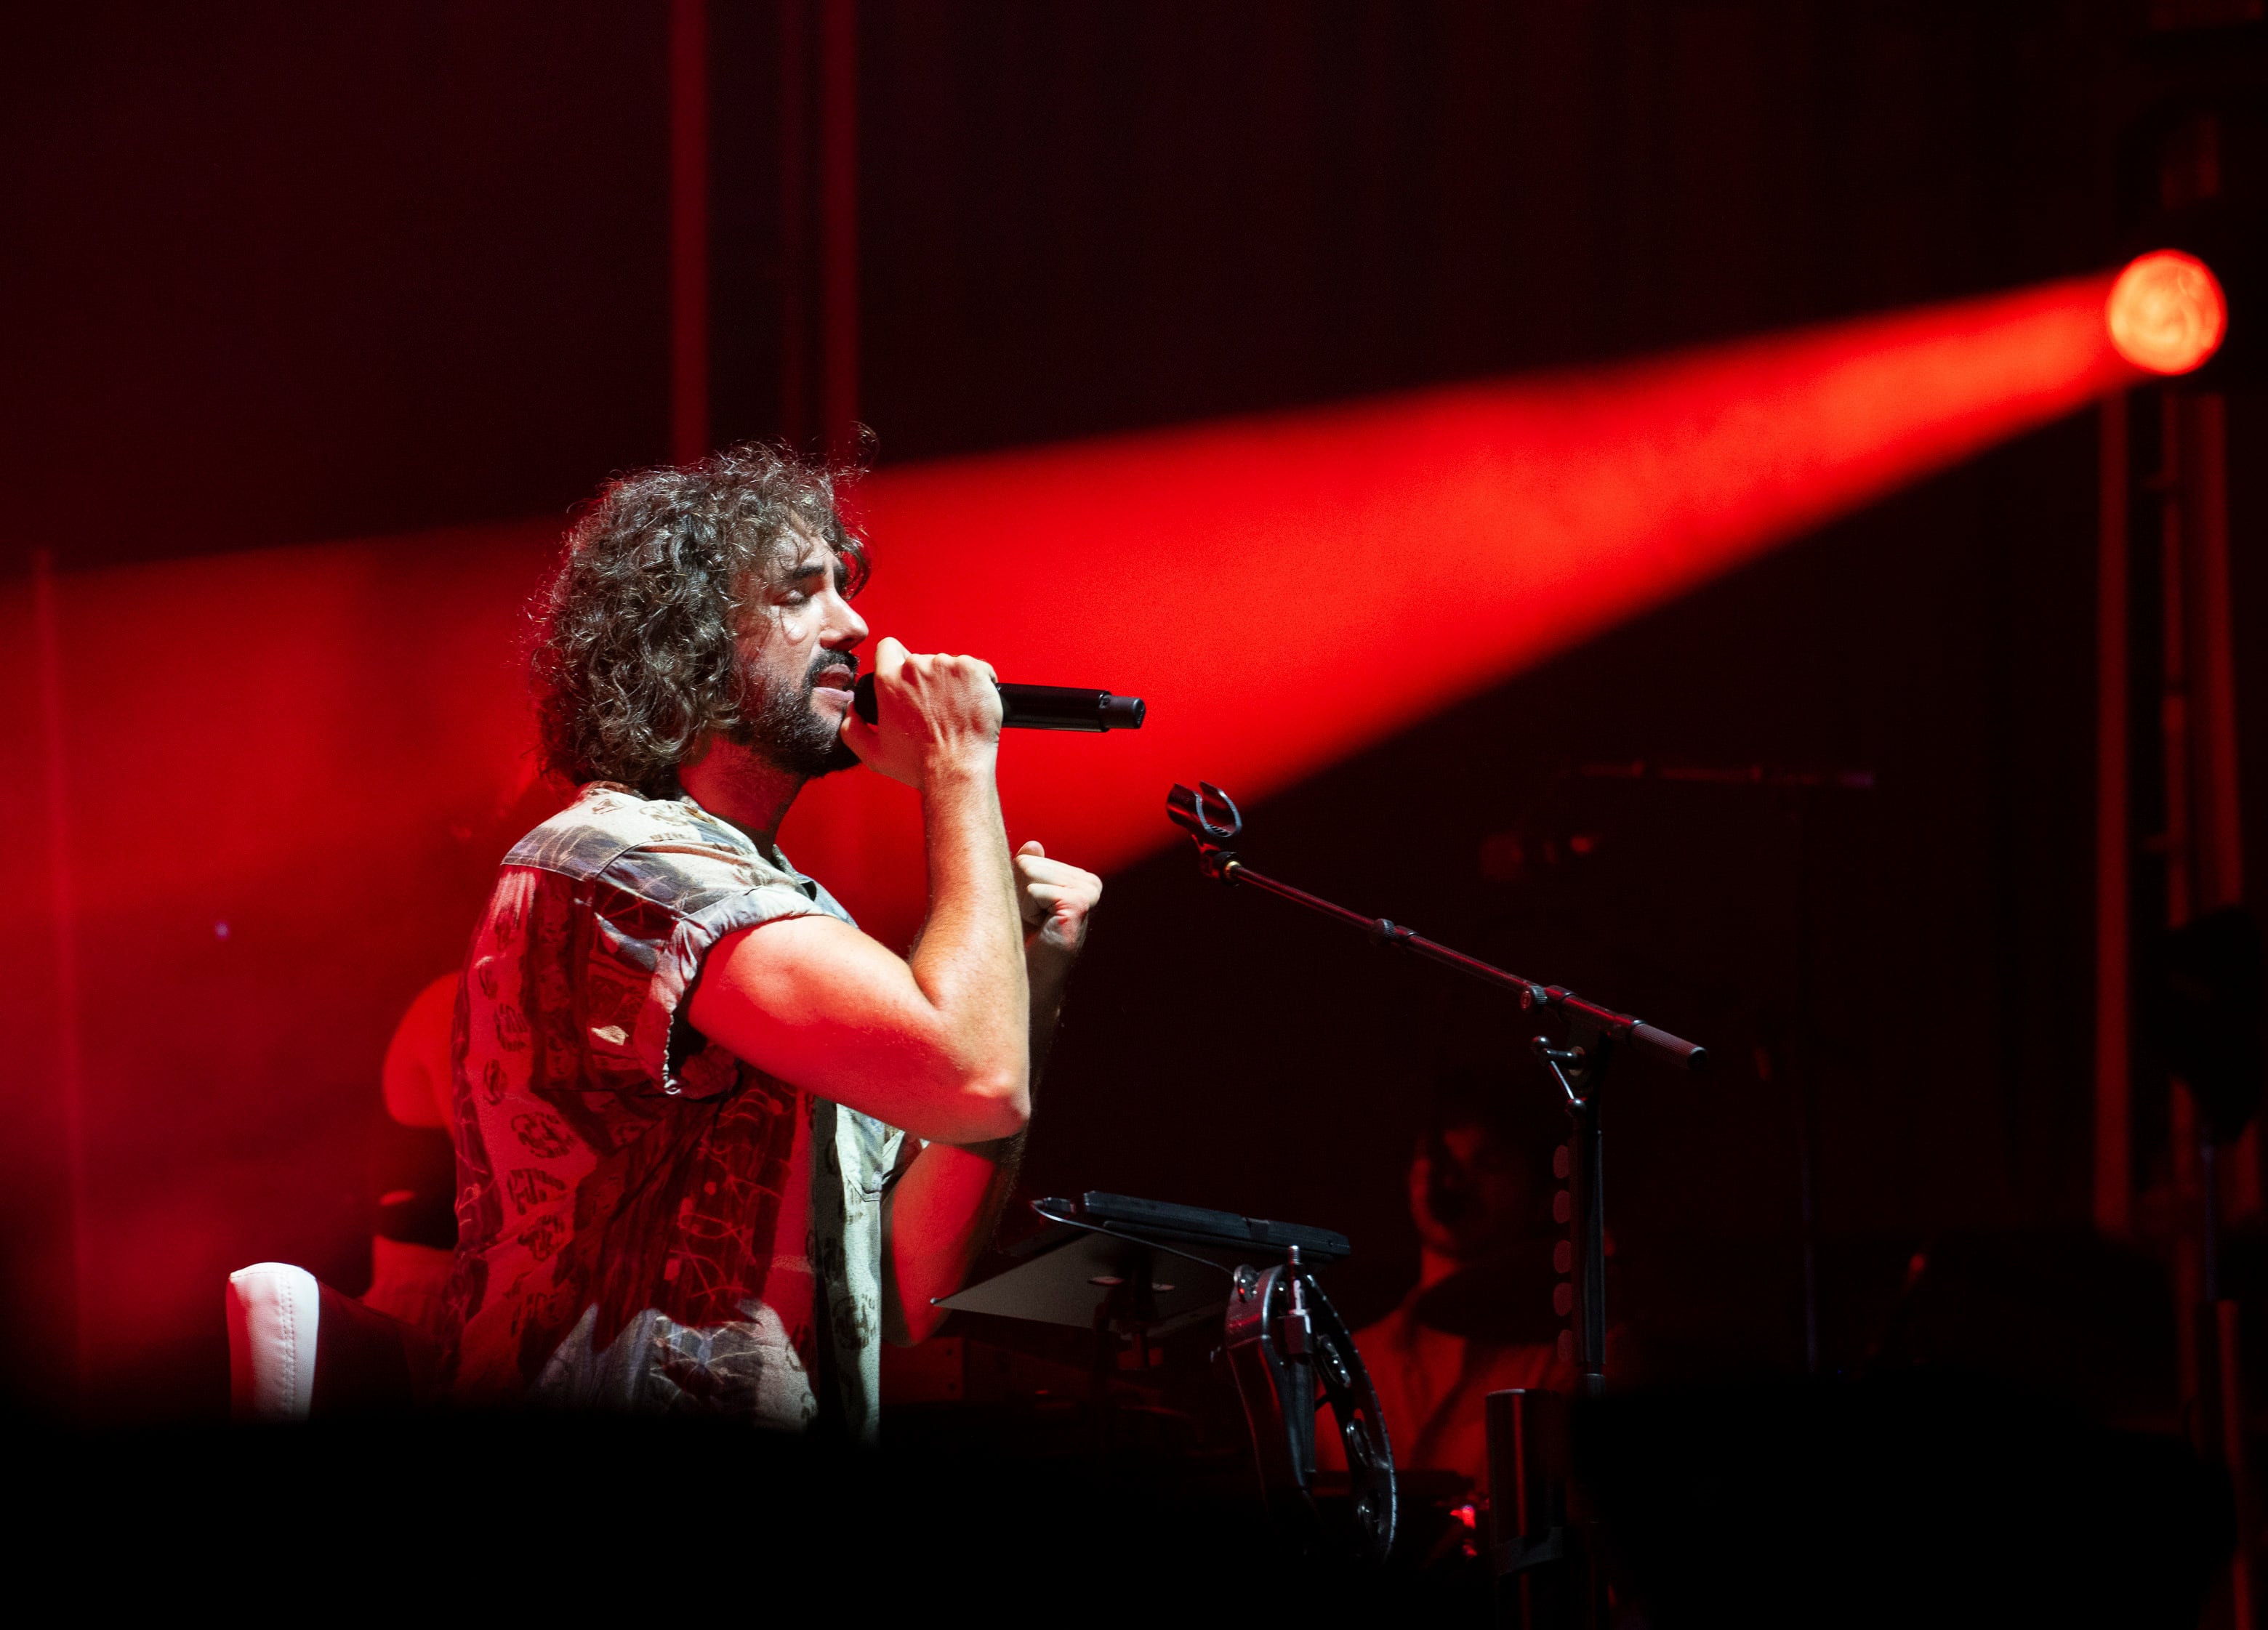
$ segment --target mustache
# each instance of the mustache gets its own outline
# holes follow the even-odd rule
[[[837,670],[845,671],[855,683],[860,666],[858,655],[853,651],[822,650],[815,655],[806,675],[806,691],[814,690],[821,675]]]

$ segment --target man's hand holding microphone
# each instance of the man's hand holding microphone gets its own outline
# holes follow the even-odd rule
[[[928,805],[934,779],[982,776],[990,790],[1005,711],[999,686],[991,665],[970,656],[914,655],[895,638],[884,637],[876,645],[871,678],[875,718],[871,722],[855,709],[844,717],[842,739],[866,766],[923,793]],[[1030,987],[1035,1068],[1053,1027],[1065,978],[1084,945],[1090,917],[1103,889],[1098,875],[1049,856],[1040,841],[1029,841],[1010,856]]]

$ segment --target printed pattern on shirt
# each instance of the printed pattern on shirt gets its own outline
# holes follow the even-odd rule
[[[447,1296],[458,1395],[473,1403],[523,1401],[719,1412],[791,1428],[830,1418],[856,1436],[871,1435],[877,1411],[881,1203],[902,1134],[758,1071],[689,1030],[680,1010],[707,952],[725,934],[787,915],[849,915],[820,887],[687,799],[652,800],[598,783],[508,855],[469,953],[455,1024],[455,1101],[460,1251]],[[777,1239],[799,1120],[808,1120],[810,1162],[806,1238]],[[809,1268],[784,1277],[792,1306],[766,1299],[776,1259]]]

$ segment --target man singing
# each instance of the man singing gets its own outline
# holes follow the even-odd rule
[[[453,1046],[460,1243],[447,1301],[460,1400],[713,1413],[793,1430],[821,1423],[866,1438],[877,1422],[878,1338],[919,1341],[940,1318],[931,1299],[959,1289],[1011,1184],[1037,1068],[1101,884],[1029,843],[1010,855],[994,779],[1001,707],[989,667],[969,657],[913,656],[887,638],[876,650],[879,723],[865,724],[850,707],[865,624],[848,602],[866,569],[863,546],[836,513],[829,477],[771,448],[751,445],[610,484],[574,528],[541,618],[534,659],[545,754],[582,794],[510,851],[469,951]],[[774,837],[804,782],[861,762],[917,789],[924,821],[930,909],[916,948],[903,959],[861,932],[824,889],[792,869]]]

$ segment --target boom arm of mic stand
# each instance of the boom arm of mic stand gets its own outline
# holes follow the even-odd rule
[[[1539,984],[1461,953],[1388,919],[1366,916],[1253,870],[1226,848],[1197,837],[1201,868],[1206,875],[1230,886],[1247,885],[1277,896],[1366,933],[1375,943],[1404,950],[1516,995],[1524,1010],[1556,1007],[1579,1029],[1629,1043],[1634,1050],[1662,1064],[1696,1074],[1707,1069],[1707,1049],[1643,1021],[1583,1000],[1565,988]]]

